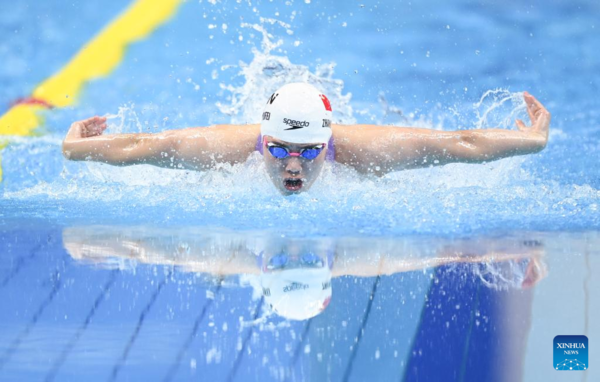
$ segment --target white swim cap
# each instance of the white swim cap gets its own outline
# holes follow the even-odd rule
[[[296,320],[305,320],[313,317],[325,310],[329,303],[332,295],[331,280],[331,269],[326,265],[322,268],[298,268],[261,274],[261,283],[265,300],[277,314],[285,318]]]
[[[291,83],[282,87],[274,93],[268,100],[262,116],[261,129],[262,136],[270,136],[291,143],[327,143],[332,135],[331,126],[332,111],[330,103],[326,96],[313,86],[305,83]]]

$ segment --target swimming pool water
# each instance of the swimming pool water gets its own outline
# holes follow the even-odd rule
[[[87,84],[74,106],[45,112],[45,124],[34,137],[0,137],[9,144],[1,151],[3,180],[0,184],[0,230],[2,234],[0,380],[31,379],[146,379],[285,380],[422,380],[480,380],[489,378],[535,381],[539,372],[547,380],[567,380],[571,375],[552,371],[550,341],[557,334],[587,334],[592,344],[597,333],[594,270],[597,266],[600,192],[598,71],[600,67],[599,3],[593,1],[504,3],[422,1],[336,2],[332,1],[228,2],[216,1],[184,2],[174,17],[146,38],[130,46],[115,72]],[[309,193],[281,198],[268,179],[257,154],[241,165],[203,173],[138,166],[122,169],[94,163],[66,163],[59,146],[71,122],[93,115],[110,115],[108,133],[153,131],[231,122],[258,122],[265,97],[284,82],[309,81],[323,89],[332,102],[336,123],[360,122],[444,129],[500,127],[513,129],[514,117],[526,119],[519,93],[527,89],[549,108],[553,116],[548,147],[541,153],[478,165],[457,164],[391,174],[381,179],[364,178],[341,166],[329,166]],[[333,301],[324,313],[306,322],[288,322],[273,315],[256,294],[256,280],[233,275],[221,284],[213,273],[194,270],[152,255],[186,246],[205,231],[207,240],[248,240],[257,235],[287,239],[359,241],[348,261],[369,253],[402,258],[437,258],[440,246],[456,246],[457,240],[475,240],[478,248],[509,247],[536,239],[543,244],[547,275],[532,289],[490,287],[485,272],[471,264],[441,265],[424,260],[421,269],[381,276],[352,274],[333,278]],[[0,2],[0,112],[58,70],[95,34],[127,7],[123,2]],[[103,232],[82,258],[74,257],[64,232],[89,240],[89,232]],[[147,248],[148,259],[131,259],[114,252],[114,247]],[[575,378],[594,380],[594,375],[582,373]]]
[[[59,222],[67,219],[120,220],[142,223],[150,219],[161,224],[207,224],[243,228],[249,225],[293,231],[298,222],[285,216],[292,206],[307,227],[306,234],[368,232],[377,235],[424,232],[457,234],[502,229],[575,229],[598,228],[598,121],[596,96],[598,60],[594,2],[545,6],[511,4],[503,7],[467,2],[455,5],[382,2],[375,5],[314,3],[249,5],[245,2],[231,4],[185,3],[177,15],[148,38],[132,46],[114,73],[87,85],[76,106],[47,112],[43,136],[37,139],[9,138],[10,144],[3,152],[2,208],[6,217],[42,216]],[[500,126],[511,129],[514,118],[525,114],[516,92],[530,90],[554,113],[549,144],[542,153],[480,165],[456,165],[397,173],[380,180],[363,179],[342,168],[329,168],[310,194],[286,200],[278,198],[256,158],[243,165],[203,174],[138,167],[117,169],[103,165],[65,162],[59,151],[61,139],[72,121],[95,114],[120,115],[110,120],[109,132],[160,130],[225,122],[257,122],[265,95],[285,81],[310,79],[327,90],[339,122],[374,122],[448,129]],[[3,11],[4,32],[15,31],[3,46],[11,60],[27,61],[26,69],[15,75],[13,65],[4,61],[2,96],[5,102],[27,94],[33,85],[60,68],[83,42],[97,32],[99,20],[109,21],[123,7],[91,5],[40,7],[22,2]],[[271,44],[281,40],[282,46],[265,52],[261,33],[246,24],[267,30]],[[43,39],[55,38],[32,51],[18,48],[28,42]],[[52,25],[41,29],[27,28],[37,17]],[[508,89],[490,95],[477,105],[487,90]],[[265,208],[273,212],[271,219],[262,219]],[[90,18],[90,23],[60,21]],[[267,18],[282,20],[286,26],[270,22]]]
[[[292,239],[257,231],[247,233],[201,227],[170,229],[136,226],[35,226],[3,227],[0,275],[1,319],[0,380],[70,380],[84,377],[91,380],[195,380],[199,379],[253,381],[276,380],[388,381],[451,380],[594,380],[597,373],[593,367],[597,358],[590,351],[589,370],[582,375],[552,370],[552,337],[566,333],[587,335],[592,344],[598,333],[597,271],[600,257],[598,232],[553,234],[532,232],[464,239],[443,239],[438,237],[362,238],[355,237]],[[261,276],[255,258],[258,251],[286,251],[299,246],[318,254],[324,248],[335,248],[331,280],[331,301],[323,313],[303,321],[286,320],[278,315],[262,295]]]

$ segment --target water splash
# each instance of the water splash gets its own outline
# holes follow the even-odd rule
[[[135,104],[131,104],[120,106],[116,114],[112,114],[108,113],[103,116],[107,118],[107,133],[113,134],[128,133],[139,133],[143,132],[143,127],[136,111]]]
[[[506,89],[495,89],[486,91],[481,97],[480,100],[473,105],[476,115],[475,128],[482,129],[493,127],[505,128],[508,129],[514,126],[514,121],[518,118],[523,119],[523,116],[526,116],[526,105],[523,98],[523,92],[519,92],[513,93]]]
[[[229,84],[221,84],[221,88],[229,92],[228,104],[218,103],[218,107],[221,112],[231,117],[231,123],[241,124],[250,123],[259,123],[265,101],[276,90],[286,84],[296,82],[302,82],[312,84],[328,97],[332,105],[334,123],[347,124],[355,123],[352,107],[350,103],[351,93],[343,93],[344,84],[342,80],[334,78],[335,63],[317,65],[313,73],[307,66],[292,63],[288,57],[275,55],[271,53],[283,44],[283,40],[275,38],[266,28],[264,24],[254,24],[242,23],[242,27],[254,29],[262,34],[261,50],[253,46],[252,51],[254,58],[250,63],[239,62],[240,70],[238,75],[242,77],[244,81],[240,87]],[[290,25],[273,19],[261,19],[265,23],[280,25],[289,31]]]

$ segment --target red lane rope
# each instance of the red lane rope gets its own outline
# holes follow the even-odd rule
[[[42,99],[40,99],[33,97],[23,97],[17,99],[10,103],[10,106],[13,107],[21,104],[34,105],[39,105],[49,109],[53,109],[54,107],[53,105]]]

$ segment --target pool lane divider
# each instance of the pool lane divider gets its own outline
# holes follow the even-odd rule
[[[96,36],[91,40],[59,71],[37,86],[31,95],[13,102],[9,110],[0,117],[0,136],[4,135],[31,136],[36,128],[44,123],[41,112],[48,109],[65,107],[74,104],[84,84],[91,80],[106,76],[112,72],[122,60],[126,49],[129,44],[141,40],[174,15],[183,0],[136,0],[132,5],[107,26]],[[0,151],[8,143],[0,141]],[[0,164],[0,183],[2,180],[2,169]]]

